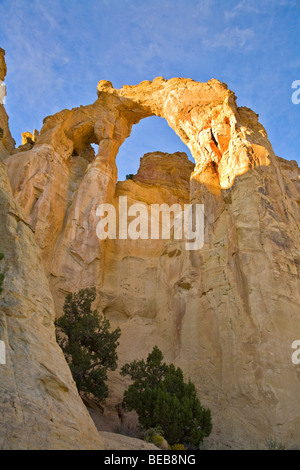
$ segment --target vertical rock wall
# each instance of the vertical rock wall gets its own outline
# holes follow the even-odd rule
[[[44,272],[41,256],[34,235],[22,210],[12,195],[5,165],[1,162],[7,155],[7,151],[12,149],[13,144],[8,128],[8,121],[4,107],[0,104],[0,122],[4,129],[4,136],[0,144],[0,250],[5,256],[0,263],[0,269],[5,275],[2,294],[0,294],[0,339],[5,345],[5,364],[0,364],[0,449],[101,449],[103,446],[96,429],[79,395],[62,352],[56,343],[54,326],[55,310],[47,278]],[[3,61],[0,65],[0,74],[4,70]],[[0,60],[5,56],[0,52]]]
[[[264,129],[253,111],[236,106],[234,94],[218,80],[201,83],[179,78],[169,80],[159,79],[133,87],[113,88],[110,82],[99,81],[97,101],[91,105],[64,111],[46,119],[43,127],[32,148],[22,147],[6,159],[14,196],[24,209],[29,225],[34,229],[59,316],[65,293],[96,284],[98,295],[98,306],[122,331],[119,353],[120,364],[147,354],[155,343],[194,381],[204,404],[212,409],[215,439],[236,447],[260,447],[272,435],[295,446],[300,439],[299,370],[291,361],[291,343],[300,337],[299,244],[299,167],[276,157]],[[96,236],[96,208],[102,201],[117,205],[119,195],[126,195],[130,202],[156,203],[199,202],[205,205],[205,245],[200,251],[186,251],[183,241],[109,240],[100,242]],[[165,156],[156,154],[145,156],[135,180],[117,184],[115,160],[119,147],[130,134],[132,126],[152,114],[163,117],[191,150],[196,162],[194,168],[190,167],[183,156]],[[116,400],[120,400],[124,384],[116,374],[111,375],[111,390]],[[100,146],[96,156],[92,153],[91,142]]]

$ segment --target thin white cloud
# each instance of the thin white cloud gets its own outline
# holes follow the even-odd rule
[[[276,6],[295,6],[296,1],[300,6],[300,0],[242,0],[230,10],[225,10],[224,17],[226,21],[230,21],[239,15],[244,14],[242,15],[249,14],[259,14],[266,13],[271,10],[269,9],[273,7],[276,1]]]
[[[213,50],[221,48],[230,50],[239,49],[248,50],[252,48],[252,44],[251,42],[254,37],[254,33],[253,29],[249,28],[243,29],[237,26],[232,27],[227,27],[222,31],[215,34],[212,38],[204,39],[203,42],[203,46],[210,50]]]
[[[36,93],[43,93],[45,100],[49,94],[49,90],[60,83],[56,75],[55,70],[55,64],[65,62],[65,58],[67,54],[62,44],[54,43],[49,44],[49,32],[57,30],[58,26],[54,16],[49,13],[54,5],[51,1],[48,5],[48,9],[38,0],[32,2],[31,7],[34,12],[29,25],[27,21],[28,17],[28,12],[24,12],[24,8],[19,0],[12,0],[9,4],[9,8],[2,13],[3,22],[2,27],[5,39],[5,44],[9,45],[6,58],[9,63],[8,71],[10,76],[14,75],[14,79],[18,84],[25,99],[25,95],[29,101],[36,98]],[[30,81],[30,87],[28,87],[28,78]],[[59,14],[57,10],[55,14]]]
[[[198,3],[194,1],[190,3],[182,0],[177,0],[170,9],[170,3],[153,0],[151,2],[133,3],[127,1],[129,23],[121,23],[116,31],[114,40],[105,52],[105,59],[110,61],[110,57],[121,56],[123,63],[136,69],[141,74],[151,72],[151,67],[157,65],[157,61],[160,61],[161,73],[167,73],[165,63],[194,60],[196,59],[195,48],[208,33],[207,18],[211,14],[212,4],[211,0],[204,0]]]
[[[225,11],[224,16],[227,21],[232,19],[238,15],[240,13],[254,13],[259,14],[261,11],[262,1],[258,2],[256,1],[258,0],[241,0],[233,9],[229,11]]]

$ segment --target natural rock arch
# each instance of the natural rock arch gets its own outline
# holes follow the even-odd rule
[[[223,433],[223,441],[254,445],[279,432],[277,423],[283,423],[281,429],[296,442],[300,434],[297,372],[290,359],[290,347],[299,324],[299,305],[300,301],[298,259],[299,247],[299,168],[291,163],[283,162],[275,156],[265,130],[258,122],[258,116],[248,108],[237,108],[234,95],[223,83],[213,80],[205,84],[186,79],[160,79],[115,91],[110,83],[101,81],[98,86],[98,100],[92,105],[64,111],[45,119],[44,125],[33,146],[23,147],[6,160],[15,197],[24,208],[40,248],[58,311],[66,292],[96,284],[101,296],[100,305],[108,314],[124,316],[121,347],[123,360],[133,360],[142,351],[147,352],[153,340],[195,381],[205,405],[212,407],[215,427]],[[120,243],[100,242],[96,236],[96,208],[100,203],[113,201],[116,189],[117,174],[115,160],[119,147],[129,135],[133,125],[152,114],[163,117],[189,148],[197,164],[191,176],[189,200],[204,203],[206,207],[207,242],[201,252],[187,253],[179,245],[153,246],[152,256],[143,256],[141,245],[128,254],[127,245]],[[133,196],[134,182],[125,182],[121,190]],[[93,142],[100,144],[97,156],[88,145]],[[113,389],[120,394],[120,383],[116,379]],[[291,391],[287,402],[285,387],[288,382]],[[141,197],[146,198],[148,193],[141,187]],[[129,318],[126,302],[134,315]],[[149,280],[149,289],[142,291]],[[273,360],[277,361],[273,372]]]
[[[252,111],[236,107],[234,93],[229,90],[226,85],[214,79],[206,83],[199,83],[189,79],[175,78],[167,81],[160,77],[151,82],[143,82],[137,86],[125,86],[120,90],[115,90],[110,82],[100,81],[98,85],[98,98],[94,104],[63,111],[47,118],[32,150],[26,151],[26,146],[8,159],[9,172],[15,196],[24,206],[39,245],[44,252],[45,267],[55,286],[57,275],[57,259],[68,267],[71,257],[71,264],[85,270],[85,283],[90,284],[93,278],[100,276],[100,263],[96,261],[97,269],[92,266],[95,260],[99,259],[99,242],[95,234],[96,218],[94,208],[101,203],[112,201],[117,180],[117,171],[115,161],[119,147],[130,134],[132,126],[147,117],[155,115],[166,119],[169,125],[190,149],[196,163],[194,171],[191,176],[191,201],[205,201],[206,191],[220,197],[222,188],[230,188],[236,176],[257,165],[269,165],[272,148],[266,148],[266,139],[260,144],[265,132]],[[95,157],[89,143],[99,144],[98,153]],[[86,274],[90,269],[91,275]],[[79,276],[77,271],[74,276]]]
[[[268,165],[273,154],[264,129],[258,122],[256,114],[247,109],[236,107],[234,93],[229,90],[226,85],[214,79],[206,83],[199,83],[190,79],[176,78],[168,80],[159,77],[152,82],[146,81],[136,86],[125,86],[120,90],[114,89],[109,81],[100,81],[97,88],[99,97],[94,104],[60,112],[44,119],[44,124],[32,150],[22,147],[8,159],[9,172],[15,197],[24,207],[43,253],[46,271],[50,277],[53,289],[57,282],[61,289],[62,278],[57,270],[63,263],[71,278],[81,278],[79,271],[86,271],[81,281],[88,285],[101,275],[101,250],[95,232],[96,220],[95,209],[100,203],[112,201],[117,180],[117,171],[115,160],[120,146],[130,134],[132,126],[147,117],[155,115],[166,119],[169,125],[189,148],[196,162],[194,171],[191,176],[190,201],[205,202],[210,193],[220,198],[222,188],[230,188],[236,176],[257,165]],[[98,153],[95,157],[90,142],[99,145]]]

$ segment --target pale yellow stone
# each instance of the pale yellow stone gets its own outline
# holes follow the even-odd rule
[[[33,134],[29,132],[26,132],[22,133],[22,145],[25,145],[29,143],[32,144],[34,143],[33,136]]]
[[[99,432],[99,433],[104,443],[106,451],[107,450],[134,451],[138,450],[159,451],[159,448],[155,446],[155,445],[139,439],[130,437],[124,435],[108,432],[103,432]]]
[[[122,331],[119,349],[120,365],[148,354],[156,343],[164,352],[166,360],[175,362],[196,385],[203,404],[212,410],[214,428],[211,439],[233,448],[262,448],[266,439],[274,436],[292,446],[300,443],[299,368],[291,362],[291,343],[300,337],[300,303],[299,280],[300,254],[299,209],[299,169],[297,164],[276,158],[264,129],[253,111],[236,106],[234,93],[215,78],[204,84],[181,78],[166,80],[160,77],[152,82],[147,81],[117,90],[107,81],[98,82],[98,100],[91,105],[64,111],[44,119],[44,125],[33,148],[10,156],[6,161],[14,196],[23,208],[40,249],[56,307],[57,316],[61,314],[65,293],[96,285],[98,296],[96,307],[107,315],[113,326],[120,326]],[[186,251],[184,242],[157,240],[149,241],[113,240],[99,241],[96,235],[96,208],[102,201],[117,205],[119,195],[126,195],[129,202],[181,204],[193,201],[205,204],[205,246],[199,251]],[[195,160],[194,168],[184,155],[147,154],[142,161],[135,179],[117,183],[116,155],[120,146],[130,134],[132,126],[142,119],[153,115],[162,116],[190,149]],[[120,401],[126,382],[117,372],[110,374],[111,408]],[[94,155],[89,143],[99,144],[98,154]]]
[[[8,117],[3,104],[0,101],[0,157],[2,159],[8,155],[13,151],[15,144],[10,132],[8,122]],[[5,51],[0,47],[0,81],[4,81],[7,71],[5,60]]]
[[[0,251],[4,253],[4,258],[0,263],[0,269],[5,275],[2,294],[0,294],[0,340],[5,343],[6,364],[0,364],[0,450],[13,449],[17,450],[37,449],[103,449],[103,444],[91,419],[79,395],[64,356],[56,342],[54,326],[55,310],[47,279],[43,267],[40,251],[23,211],[13,197],[5,166],[1,161],[6,156],[7,148],[0,147]],[[8,130],[7,118],[4,108],[0,106],[0,123],[4,122]]]

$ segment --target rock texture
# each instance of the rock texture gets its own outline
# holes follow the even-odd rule
[[[103,444],[91,419],[77,392],[76,387],[62,352],[56,343],[54,327],[55,310],[47,279],[44,272],[39,249],[36,244],[33,233],[22,210],[13,198],[5,166],[0,160],[0,252],[6,254],[0,265],[1,272],[5,273],[3,292],[0,296],[0,339],[6,344],[6,364],[0,365],[0,449],[103,449]],[[8,130],[7,117],[3,106],[0,106],[0,123]],[[4,159],[9,145],[0,147],[0,156]],[[9,133],[3,137],[7,144],[12,145]]]
[[[253,111],[237,107],[234,94],[222,83],[214,79],[205,84],[179,78],[168,80],[159,78],[116,91],[110,82],[102,81],[98,83],[98,98],[94,104],[61,112],[46,119],[39,135],[30,149],[25,145],[6,159],[14,196],[23,208],[41,251],[45,267],[59,316],[65,293],[96,284],[98,295],[98,306],[122,331],[119,353],[120,364],[147,354],[155,344],[195,382],[204,406],[211,407],[214,425],[214,439],[236,448],[263,446],[265,440],[272,435],[295,446],[300,440],[299,368],[291,362],[291,343],[300,337],[300,302],[299,279],[300,260],[299,227],[299,169],[297,164],[276,157],[264,129]],[[102,202],[118,203],[119,195],[127,195],[129,202],[160,203],[201,202],[205,207],[205,245],[200,251],[186,251],[184,242],[171,240],[99,240],[96,235],[96,207]],[[117,183],[116,155],[120,146],[130,134],[132,126],[152,114],[163,117],[190,149],[195,160],[194,168],[184,155],[147,154],[142,160],[139,171],[132,180]],[[120,400],[124,383],[116,373],[111,375],[111,387],[114,400]],[[98,154],[94,153],[91,143],[99,145]]]
[[[118,450],[122,451],[131,450],[146,450],[159,451],[160,449],[153,444],[147,442],[136,438],[132,438],[124,435],[114,433],[106,432],[100,432],[100,435],[105,445],[105,450]]]
[[[8,121],[8,117],[4,108],[4,104],[0,101],[0,155],[7,156],[13,151],[15,144],[14,140],[12,138],[9,128]],[[4,82],[7,71],[5,60],[5,51],[0,47],[0,83]]]

